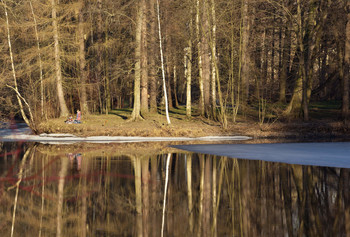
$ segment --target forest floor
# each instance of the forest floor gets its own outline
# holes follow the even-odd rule
[[[38,129],[40,133],[69,133],[78,136],[133,136],[156,137],[186,137],[219,136],[227,135],[234,136],[238,135],[249,136],[255,138],[280,138],[303,139],[332,139],[337,138],[350,139],[350,124],[342,122],[337,118],[339,114],[338,110],[330,108],[325,109],[317,105],[310,110],[311,117],[310,122],[296,121],[281,121],[276,118],[265,119],[268,122],[259,123],[256,114],[252,113],[245,115],[238,115],[236,124],[228,119],[228,125],[226,129],[222,128],[219,122],[203,118],[194,113],[192,119],[186,119],[185,108],[173,109],[170,110],[170,116],[171,124],[168,124],[164,113],[150,114],[144,115],[144,120],[136,121],[129,121],[131,110],[125,109],[111,111],[108,115],[103,114],[82,116],[82,124],[66,124],[62,118],[50,119],[39,124]]]

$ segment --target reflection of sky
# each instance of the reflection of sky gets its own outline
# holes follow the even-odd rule
[[[260,160],[293,164],[309,165],[331,167],[346,168],[350,168],[350,142],[334,142],[330,143],[286,143],[264,144],[217,144],[195,145],[179,145],[174,147],[185,150],[205,154],[209,154],[223,156],[227,156],[232,158],[236,158],[256,160]]]

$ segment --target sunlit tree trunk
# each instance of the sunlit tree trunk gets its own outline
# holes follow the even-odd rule
[[[141,113],[143,114],[148,113],[148,63],[147,56],[148,58],[147,46],[148,48],[147,37],[147,22],[146,5],[146,1],[144,0],[140,0],[142,1],[142,5],[144,6],[141,13],[140,14],[144,15],[142,16],[141,41],[141,93]]]
[[[192,113],[191,114],[192,109],[191,90],[192,78],[192,46],[193,28],[192,13],[193,9],[191,3],[191,7],[190,14],[191,16],[189,24],[189,38],[187,41],[187,46],[185,49],[184,61],[185,67],[186,87],[186,117],[191,119]]]
[[[69,113],[68,110],[64,96],[63,87],[63,81],[61,67],[60,44],[59,46],[59,33],[57,15],[57,11],[56,0],[51,0],[52,12],[52,20],[54,39],[54,48],[55,62],[56,82],[57,92],[60,109],[60,116],[63,117],[67,117],[68,113]]]
[[[155,55],[157,55],[157,40],[156,42],[157,36],[156,31],[157,23],[156,25],[157,20],[156,15],[156,2],[155,0],[151,0],[149,1],[150,7],[150,40],[151,38],[150,49],[151,47],[149,58],[149,68],[150,76],[149,74],[150,93],[149,91],[150,96],[149,100],[150,112],[157,112],[157,76],[156,63],[156,59]]]
[[[86,83],[87,79],[87,71],[86,67],[85,50],[84,29],[84,20],[83,9],[85,5],[85,4],[84,0],[82,0],[78,3],[80,4],[78,10],[78,30],[79,52],[79,58],[80,80],[80,108],[83,114],[85,114],[85,115],[89,113],[87,99]]]
[[[158,28],[159,44],[161,63],[162,74],[163,84],[163,88],[165,104],[165,109],[167,121],[168,124],[170,124],[169,112],[168,107],[168,101],[166,85],[165,75],[164,60],[163,55],[162,36],[161,32],[160,15],[160,7],[159,0],[157,0],[157,12]]]
[[[202,0],[202,21],[201,28],[202,26],[201,45],[201,52],[200,50],[202,61],[202,75],[203,85],[204,107],[204,114],[207,118],[211,112],[210,107],[210,68],[211,66],[209,53],[210,55],[209,42],[210,32],[209,21],[207,12],[209,11],[209,8],[207,0]]]
[[[211,14],[212,20],[211,18],[212,23],[211,30],[212,37],[211,38],[211,58],[212,56],[211,63],[211,91],[213,116],[216,117],[216,66],[214,62],[215,62],[217,57],[216,48],[216,15],[215,4],[215,0],[211,0]]]
[[[142,27],[143,16],[144,2],[143,0],[139,0],[139,5],[137,15],[136,28],[135,45],[135,67],[134,69],[135,73],[134,86],[134,102],[133,109],[131,117],[132,120],[135,120],[142,119],[141,114],[141,101],[140,94],[141,72],[141,54]]]
[[[199,109],[201,115],[204,116],[205,111],[204,106],[204,86],[203,77],[202,58],[202,50],[200,34],[200,0],[196,0],[196,34],[198,61],[199,81],[199,90],[200,94]]]

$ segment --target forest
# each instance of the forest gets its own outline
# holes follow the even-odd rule
[[[0,21],[1,52],[0,57],[0,117],[16,116],[23,118],[27,124],[32,125],[45,119],[65,117],[79,109],[85,114],[107,114],[113,109],[132,108],[131,120],[138,120],[148,113],[156,113],[158,108],[184,106],[187,118],[191,118],[194,108],[203,117],[217,121],[224,127],[236,121],[237,115],[255,109],[263,121],[267,110],[279,118],[310,120],[310,104],[314,102],[339,101],[340,119],[345,121],[349,115],[350,16],[350,2],[346,0],[143,0],[1,0]]]

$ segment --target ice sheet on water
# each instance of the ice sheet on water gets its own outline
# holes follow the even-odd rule
[[[329,167],[350,168],[350,142],[331,142],[327,143],[285,143],[263,144],[216,144],[194,145],[182,145],[172,146],[184,150],[205,154],[208,154],[228,157],[255,160],[261,160],[275,162],[279,162],[291,164],[309,165]]]

